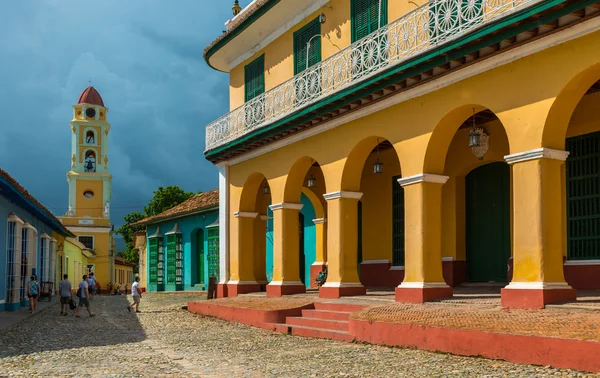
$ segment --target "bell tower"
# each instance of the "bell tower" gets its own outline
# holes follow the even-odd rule
[[[73,105],[73,117],[70,123],[70,130],[72,145],[70,160],[70,171],[66,174],[69,188],[68,203],[68,211],[60,219],[63,223],[91,253],[87,260],[87,269],[94,272],[97,280],[104,286],[109,282],[114,282],[114,252],[115,246],[109,211],[112,192],[111,184],[112,176],[109,172],[108,140],[110,129],[110,125],[107,120],[108,110],[105,106],[101,96],[95,88],[89,86],[80,94],[77,104]]]
[[[108,110],[104,105],[102,98],[96,89],[90,86],[82,92],[76,105],[73,106],[73,118],[70,123],[72,135],[71,168],[66,177],[69,183],[69,216],[101,218],[109,218],[109,210],[111,195],[111,182],[112,176],[109,171],[108,140],[110,125],[107,121]]]

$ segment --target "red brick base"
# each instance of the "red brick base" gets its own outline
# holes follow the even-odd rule
[[[240,294],[245,294],[255,292],[261,292],[261,286],[259,283],[247,284],[242,283],[242,284],[233,283],[233,284],[227,283],[227,296],[230,297],[238,296]],[[218,298],[220,296],[217,294]]]
[[[223,298],[227,297],[228,292],[226,284],[217,284],[217,298]]]
[[[502,307],[509,308],[538,309],[544,308],[548,304],[562,303],[576,300],[576,289],[519,289],[503,288],[501,291],[501,301]]]
[[[324,270],[327,266],[326,264],[316,264],[316,263],[310,266],[310,275],[311,279],[310,284],[310,288],[316,288],[317,286],[315,280],[318,274]]]
[[[268,284],[266,287],[267,296],[272,297],[280,297],[283,295],[289,295],[305,293],[306,289],[305,285],[301,284],[281,285],[276,285]]]
[[[343,296],[353,296],[366,295],[366,288],[362,286],[338,287],[332,287],[324,286],[319,289],[319,298],[339,298]]]
[[[600,280],[597,278],[600,277],[600,260],[597,265],[572,265],[564,264],[564,273],[566,282],[575,289],[580,290],[596,290],[600,289]]]
[[[419,288],[401,287],[397,287],[395,290],[395,300],[398,302],[421,303],[447,298],[451,298],[453,295],[453,289],[450,287]]]

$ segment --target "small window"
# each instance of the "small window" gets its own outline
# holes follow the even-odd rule
[[[93,249],[94,247],[94,237],[92,236],[79,236],[78,239],[85,247],[89,249]]]
[[[86,132],[86,143],[89,144],[95,144],[95,137],[94,132],[90,130]]]
[[[94,195],[93,191],[88,190],[83,193],[84,195],[84,197],[89,198],[93,198],[94,196]]]

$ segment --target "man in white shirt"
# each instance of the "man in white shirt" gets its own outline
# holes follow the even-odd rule
[[[131,308],[135,303],[136,313],[140,313],[139,306],[142,293],[141,292],[139,283],[140,279],[138,275],[135,279],[135,281],[132,286],[131,293],[132,291],[133,302],[127,308],[128,311],[131,312]]]
[[[79,284],[79,288],[77,294],[79,298],[79,304],[76,311],[76,317],[80,317],[80,309],[84,306],[86,307],[90,317],[96,316],[91,311],[89,302],[88,279],[87,275],[84,275],[81,282]]]

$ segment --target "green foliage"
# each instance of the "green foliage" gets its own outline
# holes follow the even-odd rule
[[[124,218],[125,223],[118,229],[115,232],[121,235],[126,245],[126,250],[120,253],[127,263],[131,263],[138,264],[139,256],[138,250],[134,248],[135,242],[135,232],[144,230],[146,226],[133,226],[131,225],[147,217],[153,216],[161,213],[185,201],[196,194],[191,192],[186,192],[178,186],[171,186],[163,187],[161,186],[155,191],[152,199],[144,209],[144,213],[134,212],[126,215]]]
[[[185,201],[196,194],[191,192],[186,192],[178,186],[168,186],[164,189],[161,185],[154,193],[154,197],[153,198],[144,209],[146,216],[153,216],[161,213]]]

